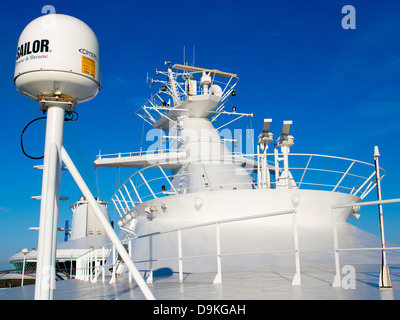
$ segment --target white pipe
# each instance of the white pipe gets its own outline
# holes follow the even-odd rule
[[[183,259],[182,254],[183,256],[182,249],[182,238],[181,231],[179,228],[178,233],[178,256],[179,274],[179,282],[182,283],[183,283]]]
[[[53,298],[53,290],[55,287],[55,281],[54,277],[57,236],[59,202],[60,194],[61,161],[59,154],[62,145],[64,121],[64,105],[49,105],[47,115],[45,145],[41,200],[38,245],[38,252],[36,273],[35,296],[35,300],[48,300]]]
[[[337,229],[335,212],[333,206],[331,210],[332,218],[333,239],[334,244],[334,248],[335,266],[335,276],[332,285],[332,287],[340,287],[341,285],[341,277],[340,264],[338,246],[338,236]]]
[[[380,203],[378,204],[379,214],[379,218],[381,238],[382,252],[382,259],[381,266],[380,279],[379,284],[380,288],[392,288],[390,277],[389,269],[387,265],[386,253],[385,248],[386,246],[385,241],[384,228],[383,215],[383,211],[382,204]],[[382,201],[381,192],[381,187],[380,183],[381,179],[380,177],[379,156],[380,158],[379,150],[377,146],[375,146],[374,159],[375,161],[376,175],[377,193],[378,201]]]
[[[24,278],[25,268],[26,254],[24,253],[23,263],[22,276],[21,282],[21,286],[24,286]]]
[[[156,300],[146,283],[142,277],[116,234],[107,219],[104,215],[99,205],[93,196],[73,163],[64,147],[62,147],[61,154],[62,154],[62,158],[72,176],[83,194],[88,201],[100,223],[105,230],[108,236],[116,248],[129,270],[132,274],[135,280],[145,297],[149,300]]]
[[[295,260],[296,272],[292,282],[292,285],[300,285],[301,283],[300,263],[299,244],[298,234],[297,215],[297,210],[293,210],[293,236],[294,240],[295,256]]]
[[[222,283],[222,268],[221,249],[221,245],[220,228],[219,223],[216,223],[216,236],[217,254],[217,274],[213,282],[214,284],[218,283]]]
[[[102,250],[102,283],[105,283],[105,249],[103,245]]]

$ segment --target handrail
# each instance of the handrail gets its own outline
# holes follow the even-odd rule
[[[221,224],[249,220],[262,218],[266,217],[270,217],[288,214],[291,214],[296,210],[292,209],[288,210],[276,212],[260,214],[248,216],[233,218],[218,220],[211,221],[193,225],[191,225],[184,227],[177,228],[165,231],[155,233],[151,233],[138,236],[129,239],[133,240],[147,237],[155,235],[159,235],[176,232],[180,230],[187,230],[199,228],[213,225],[217,224]]]
[[[157,74],[161,74],[167,77],[168,80],[152,80],[152,82],[161,83],[162,87],[149,98],[140,108],[135,111],[135,114],[151,125],[155,123],[157,118],[163,117],[173,122],[175,122],[167,116],[167,113],[172,110],[181,111],[186,111],[180,108],[183,99],[188,99],[192,96],[199,96],[203,94],[204,88],[200,85],[200,81],[196,79],[196,90],[191,89],[187,91],[186,82],[188,74],[195,75],[204,73],[201,71],[196,71],[192,70],[188,73],[187,70],[183,72],[173,72],[169,69],[168,72],[161,71],[157,71]],[[213,121],[220,115],[230,95],[233,91],[238,82],[239,78],[235,74],[230,74],[229,78],[226,82],[215,79],[216,74],[214,73],[211,81],[211,85],[217,83],[221,85],[221,93],[220,100],[217,107],[217,113],[212,120]],[[174,103],[171,105],[166,105],[166,101],[160,97],[161,94],[166,95],[173,99]],[[182,77],[182,82],[178,82],[178,77]],[[143,110],[143,115],[138,112]],[[161,105],[157,104],[160,99]],[[155,111],[154,116],[151,114]],[[212,70],[209,70],[212,74]]]
[[[294,253],[295,263],[295,274],[292,281],[292,285],[301,285],[300,272],[300,265],[299,246],[297,224],[297,209],[292,209],[288,210],[259,214],[248,216],[233,218],[217,220],[176,228],[160,232],[155,232],[142,235],[128,237],[120,242],[128,244],[128,252],[131,256],[131,242],[136,240],[158,236],[170,233],[177,233],[178,237],[178,257],[172,257],[157,259],[159,261],[178,260],[179,270],[179,281],[183,283],[183,259],[194,259],[208,257],[217,257],[217,274],[214,279],[214,283],[222,283],[222,256],[257,254]],[[294,249],[251,252],[250,251],[238,252],[222,253],[220,243],[221,239],[219,226],[222,224],[278,216],[292,214],[293,218],[293,233]],[[106,266],[110,266],[112,269],[111,283],[115,282],[116,275],[118,264],[114,253],[116,249],[109,249],[109,253],[113,252],[112,264],[105,265],[104,248],[112,245],[111,243],[103,246],[102,248],[92,249],[80,256],[77,260],[77,279],[87,281],[96,282],[98,277],[102,276],[102,282],[105,282],[105,274]],[[182,249],[182,231],[201,228],[211,226],[216,226],[216,254],[205,255],[183,256]],[[100,260],[98,256],[92,256],[101,249],[103,254],[102,264],[96,263]],[[150,264],[149,276],[147,282],[152,282],[153,270]],[[137,263],[149,262],[151,264],[153,260],[146,260],[142,261],[134,261]],[[129,271],[129,281],[131,281],[131,276]]]
[[[339,251],[371,251],[378,250],[382,251],[389,250],[400,250],[400,247],[389,247],[383,246],[379,248],[339,248],[338,236],[336,220],[335,210],[345,208],[366,206],[375,205],[379,205],[396,203],[400,203],[400,198],[395,199],[381,200],[374,201],[343,204],[331,205],[332,223],[333,239],[334,247],[333,249],[335,258],[335,275],[334,279],[332,283],[332,287],[341,287],[341,277],[340,266]]]
[[[107,154],[100,154],[96,155],[96,160],[100,160],[106,158],[116,158],[114,157],[120,158],[136,156],[148,155],[157,154],[161,154],[173,152],[178,152],[181,150],[177,149],[156,149],[152,150],[146,150],[130,152]]]
[[[296,165],[289,166],[289,170],[293,173],[296,185],[296,188],[323,190],[335,192],[346,192],[364,199],[375,186],[371,180],[375,173],[375,170],[366,172],[365,168],[374,168],[374,165],[365,162],[347,158],[316,154],[293,153],[289,155],[290,159],[301,157],[308,157],[307,163],[304,168]],[[179,173],[175,175],[167,175],[162,168],[162,164],[157,163],[140,169],[130,176],[120,187],[111,198],[118,212],[121,217],[132,209],[138,204],[153,198],[177,194],[205,188],[211,191],[219,189],[219,186],[226,187],[231,186],[242,187],[246,185],[249,189],[257,189],[258,184],[257,177],[253,175],[253,181],[246,183],[236,183],[218,184],[218,188],[211,182],[207,185],[194,185],[181,187],[177,186],[172,183],[173,178],[185,175],[189,177],[199,173]],[[250,160],[259,158],[263,155],[251,154],[240,154],[209,159],[209,163],[234,163],[243,162],[244,158]],[[313,167],[312,160],[326,158],[350,163],[343,171],[336,169],[322,168],[321,164],[317,167]],[[321,183],[319,178],[314,182],[307,173],[316,173],[329,174],[327,183]],[[157,169],[161,171],[157,177],[152,176],[149,180],[145,178],[144,171],[150,169]],[[168,190],[160,192],[155,191],[154,185],[161,189],[163,182]],[[187,160],[187,164],[203,163],[204,160]],[[253,165],[249,168],[245,166],[244,170],[249,169],[252,173],[258,168]],[[225,169],[218,172],[233,172],[237,169]],[[270,179],[270,187],[277,187],[276,183]],[[362,174],[359,173],[360,166],[364,166]],[[267,156],[278,156],[281,154],[267,154]],[[141,186],[146,186],[146,191],[140,190]],[[387,174],[381,167],[383,173],[382,178]],[[135,184],[133,180],[139,179]]]

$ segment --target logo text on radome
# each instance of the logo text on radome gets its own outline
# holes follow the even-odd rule
[[[97,58],[96,54],[86,49],[81,48],[80,50],[79,48],[79,52],[81,52],[81,53],[90,57],[96,60],[97,60]]]
[[[27,42],[21,45],[17,48],[16,60],[20,59],[19,58],[29,54],[41,52],[41,53],[45,52],[49,52],[49,43],[50,43],[48,39],[43,39],[41,40],[35,40],[32,42]]]

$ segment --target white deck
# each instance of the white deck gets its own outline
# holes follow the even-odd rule
[[[215,273],[185,274],[183,284],[179,283],[177,273],[167,277],[154,277],[154,283],[149,286],[157,300],[274,300],[278,299],[293,300],[308,300],[312,299],[319,300],[385,300],[400,299],[400,265],[389,265],[392,284],[392,289],[379,289],[378,283],[379,271],[379,265],[354,265],[356,272],[356,289],[332,288],[331,283],[334,276],[333,266],[319,265],[303,267],[301,271],[301,285],[292,287],[293,268],[279,268],[252,271],[234,272],[224,272],[222,284],[212,284]],[[115,284],[103,283],[93,283],[74,280],[57,281],[54,296],[54,300],[140,300],[145,299],[138,287],[133,281],[130,285],[126,278],[119,278]],[[0,300],[32,300],[34,296],[34,285],[0,290]]]

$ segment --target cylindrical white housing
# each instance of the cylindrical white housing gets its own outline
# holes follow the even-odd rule
[[[54,98],[72,100],[76,103],[89,100],[96,96],[101,87],[100,82],[100,55],[99,44],[96,36],[90,27],[80,20],[70,16],[59,14],[49,14],[37,18],[27,25],[20,36],[17,49],[14,82],[21,93],[38,101],[44,98]]]

